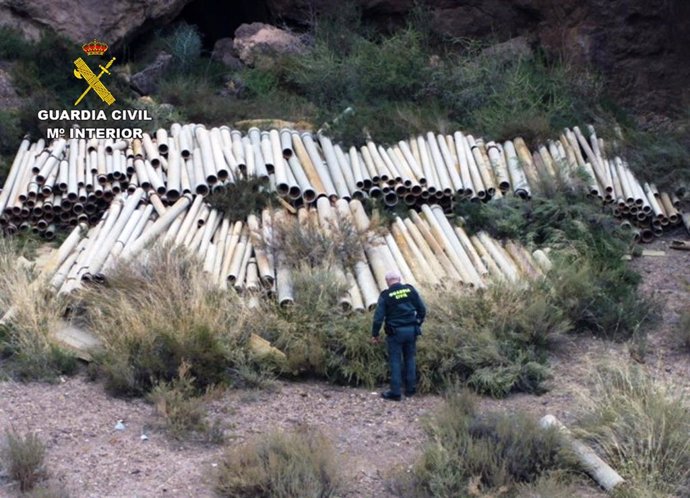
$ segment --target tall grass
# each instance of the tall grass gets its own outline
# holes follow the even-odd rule
[[[215,475],[215,489],[218,496],[242,498],[327,498],[345,495],[345,482],[342,475],[342,468],[330,443],[324,436],[312,429],[304,427],[293,432],[275,432],[266,434],[244,444],[228,450]]]
[[[203,273],[200,262],[180,248],[158,247],[149,252],[145,260],[117,268],[109,279],[106,288],[87,289],[82,296],[86,309],[88,326],[96,333],[103,343],[103,351],[98,358],[99,370],[105,377],[107,388],[120,395],[141,395],[147,392],[158,382],[169,382],[176,378],[183,362],[190,364],[189,373],[195,379],[194,387],[201,390],[211,385],[242,383],[245,371],[252,371],[256,366],[248,347],[249,333],[246,325],[252,318],[248,310],[238,296],[217,290]]]
[[[26,492],[31,490],[48,475],[45,466],[45,445],[35,433],[29,433],[23,436],[19,434],[14,430],[6,430],[0,450],[0,461],[8,476],[17,483],[20,491]]]
[[[562,494],[568,471],[573,467],[573,458],[562,445],[560,434],[554,429],[542,429],[536,421],[520,413],[478,413],[474,398],[465,391],[448,397],[445,404],[425,425],[429,440],[411,475],[399,491],[399,496],[418,497],[455,496],[459,497],[480,496],[527,496],[530,488],[534,490],[538,486],[545,486],[548,479],[550,489]]]
[[[689,406],[681,388],[669,382],[656,380],[636,366],[613,365],[599,368],[595,375],[591,396],[584,398],[581,405],[582,414],[577,434],[592,443],[602,457],[629,482],[617,495],[624,497],[671,496],[687,496],[690,492],[690,431]]]
[[[16,241],[0,238],[0,313],[5,317],[5,323],[0,326],[0,357],[7,359],[2,366],[6,373],[22,380],[53,380],[57,375],[73,373],[77,367],[76,359],[68,352],[61,348],[53,335],[60,326],[61,317],[64,313],[66,304],[64,300],[54,294],[43,276],[29,264],[21,264],[19,258],[25,249]]]

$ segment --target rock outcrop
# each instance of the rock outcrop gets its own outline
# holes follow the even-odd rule
[[[47,29],[52,29],[57,33],[77,43],[81,44],[96,38],[111,45],[117,45],[126,37],[141,31],[147,24],[160,26],[175,18],[190,0],[112,0],[104,2],[96,2],[88,0],[0,0],[0,25],[16,28],[29,38],[36,39]]]
[[[429,0],[425,4],[431,18],[430,23],[433,30],[443,36],[479,38],[501,42],[520,36],[529,38],[552,54],[576,64],[590,65],[606,76],[610,91],[624,102],[640,109],[662,112],[690,105],[690,54],[687,49],[690,44],[690,0],[668,0],[661,2],[641,0]],[[335,12],[341,3],[336,0],[266,0],[271,13],[278,18],[304,24],[313,9]],[[364,16],[385,25],[400,25],[414,6],[414,0],[356,0],[363,10]]]
[[[237,56],[234,46],[234,40],[231,38],[221,38],[215,42],[211,56],[215,60],[222,63],[227,67],[233,70],[240,70],[243,66],[242,62]]]
[[[165,52],[160,52],[152,63],[140,71],[132,75],[130,79],[130,84],[136,91],[142,95],[148,95],[157,91],[159,82],[173,62],[173,56]]]
[[[291,53],[299,53],[305,50],[305,46],[300,37],[290,32],[265,23],[256,22],[249,24],[243,24],[235,31],[234,48],[240,60],[247,65],[253,66],[262,60],[265,61],[277,55]]]

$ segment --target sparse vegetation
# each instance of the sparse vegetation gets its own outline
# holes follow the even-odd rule
[[[50,381],[62,374],[71,374],[77,370],[77,359],[70,353],[61,348],[52,335],[57,329],[65,308],[65,302],[49,290],[48,284],[27,260],[24,265],[16,258],[31,247],[9,239],[0,239],[0,311],[6,322],[0,326],[0,359],[4,360],[0,366],[0,370],[9,376],[24,380],[37,380]]]
[[[541,428],[536,421],[521,413],[478,413],[473,396],[466,392],[448,396],[445,404],[427,423],[426,430],[429,436],[429,442],[423,454],[415,466],[412,475],[399,491],[399,496],[418,497],[451,496],[463,497],[497,495],[509,497],[522,496],[548,485],[550,492],[564,493],[572,476],[568,475],[574,466],[572,457],[562,445],[558,430]]]
[[[219,496],[245,498],[325,498],[341,496],[345,493],[345,485],[335,453],[329,441],[313,429],[304,427],[292,433],[275,432],[261,436],[243,445],[231,448],[227,452],[215,476],[215,489]]]
[[[177,378],[182,363],[189,363],[189,375],[194,378],[194,388],[201,391],[215,384],[242,384],[245,380],[245,372],[260,373],[261,369],[256,365],[248,348],[249,335],[246,324],[249,318],[246,306],[236,295],[218,290],[203,274],[200,262],[180,248],[159,247],[150,252],[146,261],[117,269],[109,279],[107,287],[86,290],[81,296],[87,307],[87,323],[103,342],[103,352],[98,356],[99,371],[104,376],[107,388],[113,393],[128,396],[145,394],[160,382],[170,382]]]
[[[655,380],[642,370],[633,366],[614,365],[602,367],[597,371],[591,397],[586,398],[581,405],[583,413],[577,434],[592,443],[602,457],[626,479],[627,485],[621,487],[615,496],[623,498],[641,498],[651,496],[686,496],[690,491],[690,457],[688,405],[681,389],[668,382]]]
[[[164,427],[171,436],[177,439],[185,439],[195,436],[199,436],[203,439],[212,440],[222,440],[222,431],[208,422],[202,399],[198,396],[197,389],[194,384],[195,380],[189,373],[189,364],[183,361],[179,370],[178,377],[171,382],[162,381],[155,385],[148,396],[156,409],[156,413],[161,419]]]
[[[26,492],[31,490],[48,475],[45,466],[45,445],[35,433],[28,433],[23,436],[13,429],[6,431],[3,443],[0,449],[0,454],[2,465],[10,478],[17,483],[20,491]]]

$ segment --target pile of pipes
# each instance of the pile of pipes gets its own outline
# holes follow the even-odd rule
[[[281,306],[294,302],[292,279],[295,264],[286,260],[281,244],[276,244],[280,232],[298,224],[297,229],[307,229],[309,222],[325,236],[332,237],[344,227],[353,227],[358,237],[350,241],[355,245],[355,261],[347,265],[340,261],[331,261],[331,268],[348,290],[341,298],[343,309],[365,310],[375,307],[380,291],[386,288],[385,273],[397,269],[407,283],[431,286],[447,283],[484,288],[490,278],[519,282],[542,275],[552,264],[541,249],[531,253],[519,245],[509,242],[504,246],[484,233],[468,236],[462,228],[451,224],[440,206],[423,205],[421,215],[411,209],[407,219],[396,218],[390,229],[373,227],[360,201],[340,199],[334,202],[321,196],[314,207],[300,207],[295,216],[283,208],[273,211],[266,209],[259,215],[250,215],[246,220],[233,222],[204,202],[202,195],[185,194],[170,207],[147,202],[144,190],[138,187],[132,194],[124,193],[116,197],[100,222],[90,229],[84,223],[75,227],[58,251],[56,271],[51,280],[52,286],[61,293],[70,293],[87,281],[103,282],[116,263],[145,257],[152,245],[169,243],[185,247],[200,258],[209,279],[223,289],[233,288],[240,292],[255,296],[264,293],[275,295]]]
[[[555,181],[559,186],[585,182],[592,198],[614,206],[614,214],[626,218],[625,227],[637,226],[640,239],[645,242],[662,233],[664,227],[681,222],[678,197],[658,190],[653,184],[640,184],[622,158],[608,156],[606,145],[590,126],[588,140],[577,127],[531,152],[521,138],[499,144],[457,132],[451,135],[428,133],[387,147],[370,141],[366,145],[345,150],[324,136],[287,129],[264,131],[252,127],[245,135],[226,126],[208,129],[202,125],[175,125],[130,141],[59,139],[51,143],[22,141],[0,196],[0,222],[7,234],[30,229],[52,239],[57,228],[98,221],[117,194],[144,189],[150,200],[168,207],[183,196],[222,192],[239,179],[260,178],[268,189],[275,192],[296,207],[315,203],[317,198],[350,199],[380,198],[389,207],[401,202],[416,209],[427,203],[439,205],[447,211],[459,200],[483,201],[508,195],[530,198],[544,181]],[[690,216],[684,219],[690,231]]]

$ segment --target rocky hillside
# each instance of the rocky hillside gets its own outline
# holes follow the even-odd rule
[[[690,3],[685,0],[650,2],[643,0],[565,0],[558,2],[547,0],[427,0],[431,29],[439,34],[461,38],[496,39],[501,42],[521,37],[531,45],[545,49],[547,53],[564,55],[569,61],[593,66],[606,76],[611,90],[622,102],[639,110],[667,114],[686,108],[690,100],[690,66],[686,49],[690,40],[690,31],[684,28],[690,21]],[[44,30],[51,29],[79,43],[97,36],[116,46],[141,34],[176,20],[183,19],[198,25],[210,45],[220,38],[232,37],[239,24],[258,21],[288,24],[298,29],[308,26],[315,12],[339,8],[340,3],[334,0],[265,0],[258,2],[203,0],[115,0],[94,6],[87,0],[49,2],[45,0],[28,0],[21,2],[0,0],[0,25],[19,26],[27,37],[37,38]],[[384,29],[402,23],[413,7],[413,0],[355,0],[362,9],[366,18]],[[80,22],[74,22],[77,12]]]

